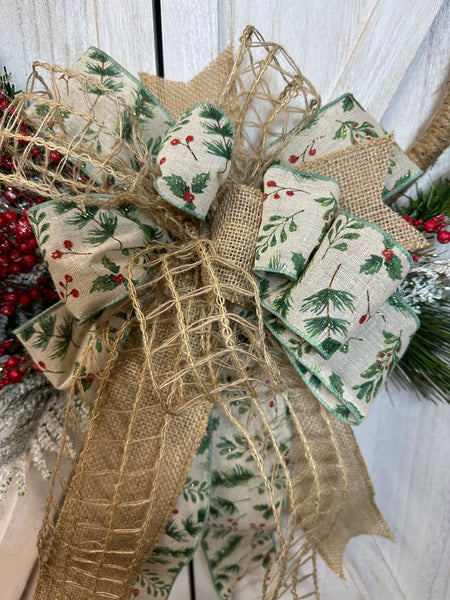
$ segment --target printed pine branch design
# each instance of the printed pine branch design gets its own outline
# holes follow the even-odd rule
[[[346,240],[354,240],[359,238],[361,235],[354,230],[364,229],[364,224],[358,221],[354,220],[348,215],[342,215],[337,218],[327,235],[328,242],[329,244],[321,259],[324,259],[328,252],[328,251],[334,249],[343,252],[347,251],[348,247],[348,244]]]
[[[58,202],[54,204],[55,210],[58,215],[64,214],[74,210],[79,212],[73,216],[67,219],[66,223],[80,230],[90,224],[94,224],[96,227],[88,232],[86,237],[82,238],[83,242],[96,246],[103,244],[110,239],[114,239],[122,250],[122,242],[114,235],[116,231],[118,220],[116,215],[105,212],[99,212],[99,207],[94,205],[88,205],[83,208],[73,203],[68,203]]]
[[[123,139],[128,142],[132,141],[133,137],[133,119],[137,124],[142,133],[149,120],[152,120],[155,116],[156,100],[149,90],[143,87],[138,87],[133,94],[133,99],[129,109],[122,112],[121,134]],[[152,139],[150,145],[147,141],[147,147],[158,145],[158,152],[162,141],[159,137],[159,144],[154,144]],[[155,154],[155,148],[154,146],[151,153]]]
[[[225,158],[227,162],[231,159],[233,143],[235,132],[233,124],[225,117],[221,111],[214,106],[209,104],[201,108],[200,117],[209,121],[211,121],[203,124],[204,129],[208,135],[213,135],[220,136],[222,140],[204,141],[203,144],[207,149],[208,153],[220,157]]]
[[[48,351],[51,342],[53,342],[52,354],[50,356],[51,359],[61,359],[65,357],[71,344],[76,348],[81,347],[73,341],[72,335],[74,320],[70,315],[66,315],[61,323],[57,324],[57,317],[54,313],[42,317],[37,323],[38,327],[33,325],[26,329],[26,335],[22,335],[25,340],[30,339],[33,335],[37,336],[32,346],[43,351]]]
[[[286,229],[291,233],[296,231],[298,227],[293,217],[305,211],[302,209],[288,216],[275,215],[271,215],[268,222],[263,226],[262,230],[267,234],[259,236],[257,242],[256,255],[256,259],[259,259],[261,254],[267,251],[268,248],[273,247],[278,243],[277,236],[279,232],[279,243],[283,243],[286,242],[288,237]]]
[[[89,93],[97,95],[98,97],[104,95],[105,93],[104,87],[113,92],[117,92],[121,91],[124,83],[115,81],[118,78],[122,77],[122,73],[120,67],[112,61],[109,56],[100,50],[94,49],[89,53],[89,58],[94,62],[86,64],[86,70],[87,74],[94,75],[100,78],[100,83],[103,87],[99,87],[93,84],[87,86],[87,90]]]
[[[308,334],[311,338],[316,339],[325,332],[327,337],[320,345],[323,351],[330,355],[340,347],[342,342],[332,337],[332,334],[346,336],[348,332],[347,326],[350,322],[344,319],[331,316],[331,308],[335,311],[344,312],[349,311],[353,313],[355,309],[353,301],[356,297],[348,291],[332,289],[333,282],[342,265],[343,264],[339,264],[334,273],[327,288],[323,289],[304,299],[301,309],[302,312],[310,311],[317,315],[321,315],[325,312],[325,316],[319,316],[305,319],[305,327]]]
[[[352,390],[358,390],[357,395],[357,399],[365,399],[368,404],[377,394],[385,380],[398,363],[399,360],[398,355],[402,346],[401,340],[402,330],[398,336],[390,332],[383,330],[384,342],[384,348],[377,353],[375,362],[371,364],[369,368],[362,372],[359,376],[368,380],[361,384],[353,386]]]

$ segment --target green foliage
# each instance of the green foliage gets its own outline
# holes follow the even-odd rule
[[[178,198],[183,199],[184,195],[185,195],[186,191],[189,191],[189,187],[182,177],[178,175],[173,174],[168,176],[164,176],[163,179],[168,184],[169,188],[174,195]]]
[[[101,260],[102,265],[107,269],[110,271],[115,274],[119,273],[120,269],[120,266],[115,263],[111,260],[105,255],[104,255]]]
[[[106,274],[98,276],[93,280],[92,285],[90,289],[90,293],[96,292],[103,292],[110,291],[114,289],[119,285],[117,283],[114,279],[114,274],[110,273],[111,274]]]
[[[368,275],[372,275],[379,272],[383,263],[383,257],[381,256],[372,254],[360,267],[360,273]]]
[[[193,177],[191,185],[191,189],[192,193],[196,194],[200,194],[206,188],[207,184],[210,179],[210,173],[208,172],[206,173],[201,173],[197,174]]]
[[[401,197],[407,200],[406,206],[404,206],[404,201],[400,202],[398,201],[390,206],[402,215],[409,215],[415,220],[421,219],[425,222],[430,219],[436,216],[443,215],[450,218],[450,179],[444,179],[432,185],[428,191],[420,190],[416,185],[416,198],[405,195]]]
[[[116,64],[103,52],[100,50],[96,49],[90,51],[89,58],[94,62],[86,64],[86,70],[87,74],[96,76],[100,78],[100,84],[113,92],[119,92],[123,87],[123,83],[114,80],[123,76],[120,67]],[[93,84],[88,87],[88,92],[100,96],[105,94],[105,90]]]
[[[338,393],[341,397],[344,391],[343,382],[340,376],[333,372],[332,373],[329,378],[330,383],[333,387],[336,393]]]
[[[348,95],[347,95],[343,98],[342,103],[342,107],[344,112],[347,112],[352,111],[355,105],[355,102],[352,96]]]
[[[68,212],[75,208],[79,211],[74,216],[66,220],[68,225],[74,226],[78,229],[82,229],[92,221],[96,216],[99,210],[99,207],[94,205],[88,205],[83,209],[71,203],[64,203],[63,202],[55,204],[57,214],[63,214]]]
[[[297,276],[298,277],[303,270],[305,266],[306,262],[306,260],[300,252],[292,252],[291,259],[294,264],[294,266]]]
[[[232,554],[237,547],[238,547],[244,536],[241,534],[232,534],[227,540],[220,550],[215,553],[214,557],[210,559],[210,568],[214,569],[226,558]]]
[[[240,465],[236,465],[220,472],[215,469],[212,474],[212,487],[215,488],[221,486],[230,488],[231,487],[246,485],[254,476],[252,471]]]
[[[215,508],[217,512],[221,512],[217,509],[222,509],[228,514],[232,515],[238,512],[237,506],[230,500],[226,498],[218,497],[212,497],[211,501]]]
[[[172,517],[168,522],[165,528],[165,534],[173,539],[178,542],[183,542],[187,540],[188,535],[183,529],[179,529],[176,524],[174,519]]]
[[[339,290],[328,287],[321,290],[305,299],[302,304],[301,311],[311,311],[315,314],[321,314],[324,310],[329,310],[331,305],[332,305],[334,309],[342,312],[347,309],[354,313],[355,308],[353,302],[356,296],[344,290]]]
[[[288,283],[286,288],[280,291],[277,295],[273,300],[273,308],[282,318],[286,318],[287,314],[290,309],[292,305],[292,294],[295,288],[292,283]]]
[[[55,341],[53,347],[53,352],[50,357],[52,359],[60,359],[65,357],[69,349],[70,345],[72,341],[72,334],[74,321],[73,317],[69,315],[65,315],[63,321],[58,325],[56,329],[57,333],[55,336]]]
[[[319,337],[323,332],[327,331],[329,336],[331,333],[345,336],[348,332],[346,327],[349,323],[347,320],[328,316],[323,316],[321,317],[317,317],[305,319],[305,328],[309,336],[313,338]]]
[[[17,94],[21,93],[21,91],[16,91],[15,86],[10,81],[10,76],[7,71],[6,67],[4,65],[3,69],[4,71],[4,75],[0,75],[0,88],[10,100],[13,100]]]
[[[335,133],[332,139],[345,139],[348,135],[352,144],[362,140],[367,137],[376,138],[379,136],[374,129],[374,125],[366,121],[360,124],[358,122],[350,120],[348,121],[343,121],[337,120],[341,125]],[[358,135],[358,138],[355,136]]]
[[[325,257],[329,250],[334,249],[343,252],[348,249],[348,244],[344,241],[340,240],[354,240],[359,238],[360,234],[355,231],[356,230],[364,228],[364,224],[358,221],[352,219],[346,215],[342,215],[336,219],[332,227],[328,232],[327,237],[329,244],[322,258]]]
[[[97,227],[89,231],[86,237],[82,238],[83,242],[96,246],[100,245],[113,238],[117,227],[118,219],[116,215],[105,212],[100,212],[98,216],[98,220],[94,221]]]
[[[203,142],[209,154],[224,158],[228,161],[231,160],[233,144],[232,140],[228,139],[224,141],[217,140],[211,141],[205,141]]]
[[[420,303],[420,316],[421,326],[413,336],[409,345],[394,371],[397,378],[428,399],[450,403],[450,320],[448,316],[450,311],[450,301],[446,299],[435,303]]]
[[[56,315],[51,313],[41,317],[38,322],[40,330],[36,330],[36,339],[33,343],[34,348],[43,350],[47,350],[49,344],[55,332],[56,322]]]
[[[275,246],[278,242],[277,234],[279,237],[279,243],[287,242],[288,232],[292,233],[297,230],[297,225],[293,217],[305,211],[302,209],[288,216],[274,215],[270,215],[268,222],[263,225],[262,230],[265,234],[259,236],[257,242],[256,255],[256,259],[259,259],[261,254],[267,251],[267,249]]]

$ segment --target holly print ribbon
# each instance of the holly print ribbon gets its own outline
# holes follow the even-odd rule
[[[264,179],[265,201],[254,270],[262,277],[260,285],[262,304],[271,314],[264,322],[281,343],[287,355],[309,388],[331,412],[348,423],[357,424],[366,416],[373,400],[402,354],[419,325],[416,315],[401,298],[394,294],[413,264],[409,253],[388,234],[375,225],[345,211],[339,211],[333,221],[339,198],[339,185],[337,181],[280,166],[268,168]]]

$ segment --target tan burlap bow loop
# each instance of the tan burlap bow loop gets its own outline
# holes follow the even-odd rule
[[[373,489],[350,427],[330,416],[303,383],[274,338],[264,327],[258,285],[252,272],[264,198],[260,183],[269,164],[285,150],[301,129],[313,123],[321,99],[281,46],[265,42],[253,28],[246,28],[235,63],[229,49],[211,66],[206,80],[198,79],[184,88],[146,76],[146,88],[101,50],[92,47],[70,71],[36,62],[26,90],[3,120],[0,141],[14,156],[15,174],[1,176],[1,182],[27,189],[50,200],[34,207],[28,215],[62,301],[19,330],[20,338],[32,352],[46,352],[45,360],[35,359],[56,387],[70,391],[64,432],[39,540],[41,565],[34,600],[128,600],[143,562],[150,556],[176,504],[214,406],[219,406],[247,447],[270,508],[277,539],[264,579],[262,598],[275,599],[301,582],[311,587],[304,597],[317,593],[316,552],[340,575],[347,540],[361,532],[391,536],[373,501]],[[92,410],[87,433],[78,421],[76,407],[84,403]],[[168,97],[174,107],[171,116],[158,100]],[[66,496],[61,507],[57,500],[59,487]],[[239,402],[245,403],[245,412],[239,413]],[[78,460],[73,448],[82,448]],[[254,432],[263,432],[263,443]]]

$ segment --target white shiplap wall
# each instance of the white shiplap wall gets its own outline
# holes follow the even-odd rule
[[[345,91],[353,91],[358,99],[389,130],[395,130],[398,143],[407,148],[426,124],[438,102],[448,76],[450,31],[450,0],[285,0],[259,1],[209,0],[161,0],[164,65],[167,78],[188,80],[206,65],[231,42],[237,45],[241,31],[249,22],[258,27],[265,38],[282,43],[321,93],[324,102]],[[342,582],[321,564],[322,600],[450,600],[450,477],[447,470],[450,463],[450,409],[442,405],[436,406],[392,387],[379,397],[367,421],[357,429],[357,436],[374,484],[379,505],[397,540],[396,545],[382,538],[362,536],[349,543],[345,560],[347,583]],[[152,1],[87,0],[76,2],[65,0],[1,0],[3,23],[0,45],[0,67],[5,63],[22,86],[33,59],[69,65],[90,45],[100,46],[134,74],[141,70],[155,71]],[[196,600],[214,599],[206,567],[200,557],[196,561]],[[12,590],[17,588],[18,576],[10,568],[3,576],[3,589],[10,589],[4,600],[19,600]],[[239,600],[252,600],[258,597],[254,582],[243,580],[235,598]],[[450,173],[450,154],[447,150],[431,173],[435,177]],[[172,591],[171,600],[188,599],[187,574]],[[21,566],[26,573],[35,558],[32,543],[21,551]],[[9,532],[17,530],[17,522],[0,530],[0,553],[4,548]],[[25,521],[31,539],[38,524],[38,511]],[[28,511],[25,499],[10,499],[15,511]],[[36,485],[35,505],[43,501],[43,490]]]

